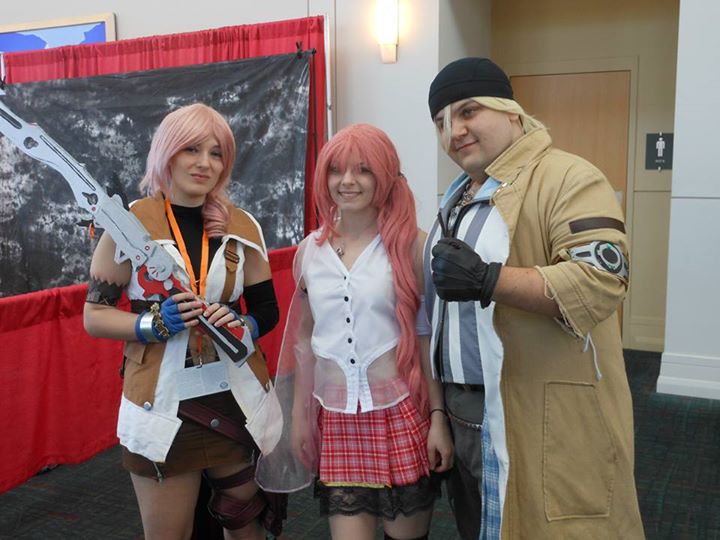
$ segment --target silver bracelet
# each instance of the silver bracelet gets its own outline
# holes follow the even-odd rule
[[[139,316],[138,328],[141,334],[146,341],[147,342],[160,342],[153,332],[154,314],[150,312],[146,312]]]

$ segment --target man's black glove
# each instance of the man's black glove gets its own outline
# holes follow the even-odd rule
[[[485,308],[490,304],[502,265],[498,263],[485,263],[477,253],[467,244],[461,240],[453,238],[441,238],[432,250],[432,259],[431,263],[433,283],[440,298],[447,301],[480,301],[481,306]]]

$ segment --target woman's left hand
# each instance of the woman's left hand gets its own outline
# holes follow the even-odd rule
[[[447,471],[452,467],[454,450],[453,444],[447,417],[439,412],[437,412],[431,415],[431,423],[428,435],[427,446],[428,457],[431,470],[438,473]]]
[[[217,327],[221,327],[226,325],[231,328],[239,326],[243,323],[242,322],[237,313],[226,305],[219,303],[214,303],[207,308],[203,314],[207,318],[209,323]]]

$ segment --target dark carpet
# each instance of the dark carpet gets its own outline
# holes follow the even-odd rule
[[[636,437],[636,479],[642,515],[648,539],[697,540],[720,540],[720,401],[656,394],[655,388],[660,362],[659,354],[626,350],[626,365],[634,401]],[[116,446],[77,466],[61,466],[36,476],[24,484],[0,496],[0,539],[110,539],[138,540],[143,538],[140,518],[129,478],[119,463],[119,452]],[[283,539],[329,539],[326,519],[320,517],[310,489],[291,497]],[[436,506],[430,538],[434,540],[458,538],[447,502],[444,496]]]
[[[636,464],[635,473],[641,513],[647,539],[698,540],[720,540],[720,400],[713,400],[658,394],[655,389],[660,367],[660,354],[635,351],[625,351],[627,373],[634,402]]]

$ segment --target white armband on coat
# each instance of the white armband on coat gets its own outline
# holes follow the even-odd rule
[[[619,276],[626,280],[629,278],[629,267],[627,259],[619,248],[610,242],[602,241],[593,241],[593,242],[568,249],[572,260],[587,263],[599,269]]]

